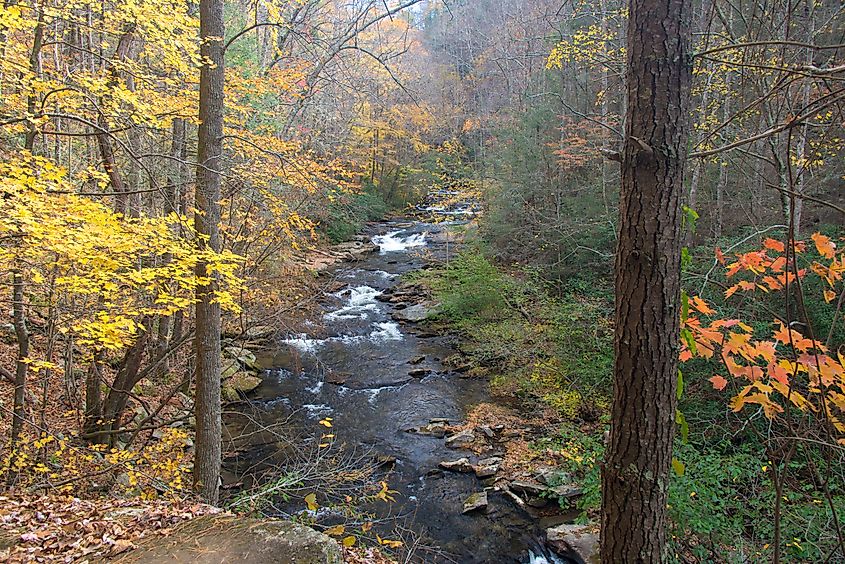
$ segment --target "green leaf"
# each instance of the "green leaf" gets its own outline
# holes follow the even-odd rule
[[[689,306],[689,297],[685,290],[681,290],[681,307],[682,305],[681,314],[681,322],[684,323],[688,320]]]
[[[692,333],[689,329],[683,328],[680,333],[681,338],[687,345],[691,353],[694,355],[697,353],[697,348],[694,337]]]
[[[683,246],[681,250],[681,267],[682,271],[687,271],[692,264],[692,256],[687,246]]]
[[[682,228],[688,228],[690,232],[695,233],[696,227],[696,223],[700,216],[695,210],[683,204],[682,209]]]
[[[684,382],[682,370],[678,369],[676,397],[680,400],[683,394],[684,388]]]
[[[675,418],[675,422],[680,426],[680,432],[682,441],[686,444],[688,442],[689,428],[688,424],[683,414],[680,410],[676,410]]]
[[[673,457],[671,462],[673,470],[678,477],[682,477],[685,472],[685,464],[677,459]]]

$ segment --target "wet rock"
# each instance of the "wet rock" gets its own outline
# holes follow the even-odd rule
[[[465,514],[476,511],[486,509],[488,506],[488,498],[486,490],[481,492],[474,493],[467,497],[463,504],[463,513]]]
[[[472,472],[474,468],[468,458],[464,457],[453,461],[441,461],[438,466],[445,470],[456,472],[467,473]]]
[[[390,455],[381,454],[375,456],[375,460],[379,467],[387,467],[395,465],[397,461],[397,457]]]
[[[426,435],[430,435],[436,438],[441,438],[445,437],[447,429],[447,422],[441,421],[434,421],[422,427],[409,429],[406,431]]]
[[[531,496],[538,496],[549,488],[532,482],[520,480],[514,480],[509,485],[509,489],[515,492],[525,494]]]
[[[474,442],[476,438],[475,434],[470,431],[463,431],[451,436],[447,438],[445,443],[448,448],[452,448],[461,449],[470,447]]]
[[[408,371],[408,375],[414,378],[422,378],[427,375],[431,373],[431,370],[426,368],[415,368],[417,369],[412,369]]]
[[[564,524],[547,529],[546,533],[548,545],[558,554],[584,564],[599,563],[599,536],[595,525],[582,525]]]
[[[372,243],[363,241],[359,241],[355,241],[345,242],[332,246],[331,253],[339,258],[350,260],[358,259],[366,255],[378,251],[378,246]]]
[[[407,362],[412,365],[416,365],[421,363],[425,360],[426,356],[424,355],[419,355],[412,358]]]
[[[138,548],[128,553],[117,561],[144,564],[157,564],[161,562],[195,562],[200,554],[203,562],[237,562],[245,564],[269,564],[279,562],[294,562],[298,564],[341,564],[343,560],[341,550],[337,542],[326,535],[302,525],[276,519],[253,519],[222,514],[199,517],[176,527],[168,537],[149,538],[140,542]]]
[[[433,338],[438,336],[438,334],[434,332],[426,330],[420,330],[422,331],[417,331],[413,333],[420,339]]]
[[[351,377],[350,373],[331,370],[326,373],[324,377],[325,381],[331,384],[336,385],[343,385]]]

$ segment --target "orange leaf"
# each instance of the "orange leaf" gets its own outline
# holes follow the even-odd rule
[[[698,296],[692,296],[690,299],[690,304],[697,310],[701,313],[707,315],[711,315],[716,312],[702,299]]]
[[[828,237],[817,232],[810,236],[814,242],[819,254],[826,258],[833,259],[835,255],[835,251],[836,245]]]
[[[824,293],[824,298],[827,303],[829,303],[835,299],[836,298],[836,294],[834,291],[830,290],[825,290]]]
[[[725,264],[725,258],[723,253],[719,247],[718,246],[715,250],[715,255],[718,262],[723,265]]]
[[[782,253],[785,251],[785,245],[781,242],[771,238],[767,238],[762,245],[767,249],[775,251]]]
[[[714,389],[721,391],[725,388],[728,382],[725,378],[719,375],[715,375],[708,380],[713,384]]]

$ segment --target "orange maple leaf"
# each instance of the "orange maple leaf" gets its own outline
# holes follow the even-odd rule
[[[719,391],[723,390],[726,386],[728,382],[725,378],[719,375],[714,375],[708,380],[713,384],[713,388]]]
[[[828,237],[817,232],[810,236],[813,241],[814,241],[816,248],[820,255],[831,260],[835,257],[835,251],[836,245]]]
[[[784,243],[771,238],[767,238],[762,245],[767,249],[775,251],[782,253],[785,251],[785,247]]]

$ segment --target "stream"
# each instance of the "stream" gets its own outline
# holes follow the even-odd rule
[[[291,335],[263,360],[270,372],[256,393],[265,403],[281,406],[285,415],[297,417],[314,428],[322,418],[331,418],[337,441],[372,451],[395,462],[387,480],[397,500],[381,511],[403,517],[403,525],[413,530],[431,550],[416,554],[415,561],[472,563],[551,562],[551,556],[542,557],[542,527],[510,500],[491,490],[487,511],[462,514],[464,499],[484,488],[474,475],[438,470],[438,463],[473,454],[445,447],[444,439],[406,431],[427,425],[433,418],[459,423],[471,406],[490,400],[487,381],[466,378],[447,370],[441,362],[455,351],[450,344],[454,337],[432,335],[413,322],[402,324],[393,318],[400,306],[378,298],[395,285],[402,274],[422,268],[431,256],[445,256],[448,251],[442,225],[406,221],[379,223],[367,234],[380,250],[354,263],[341,263],[329,272],[337,279],[339,289],[326,297],[321,318],[308,321],[306,333]]]

